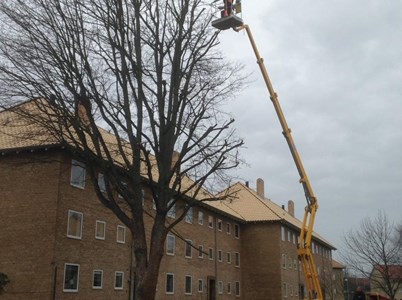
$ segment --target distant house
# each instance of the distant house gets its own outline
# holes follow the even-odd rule
[[[8,275],[10,283],[1,299],[129,299],[133,289],[132,272],[133,258],[130,232],[114,215],[98,201],[91,180],[104,180],[101,173],[92,178],[87,174],[85,164],[69,153],[56,141],[44,133],[40,136],[30,137],[31,126],[23,123],[15,124],[12,111],[1,111],[0,117],[0,229],[0,271]],[[264,196],[264,182],[259,179],[256,192],[246,184],[236,183],[227,190],[237,195],[234,200],[200,203],[188,212],[184,220],[167,236],[165,250],[161,265],[157,289],[156,299],[284,299],[289,300],[302,298],[306,292],[303,275],[297,255],[298,237],[302,223],[294,215],[294,202],[289,200],[287,210]],[[332,275],[333,263],[332,252],[336,248],[319,234],[314,233],[312,247],[321,280]],[[151,193],[144,183],[143,208],[149,225],[155,212]],[[169,213],[168,218],[175,219],[184,207],[180,203]],[[323,288],[327,299],[331,299],[329,289]],[[340,267],[335,266],[335,277]]]
[[[402,299],[402,265],[377,265],[374,266],[370,275],[370,282],[371,290],[372,294],[386,297],[390,297],[383,291],[390,288],[386,285],[389,285],[392,290],[395,291],[395,299],[399,300]]]

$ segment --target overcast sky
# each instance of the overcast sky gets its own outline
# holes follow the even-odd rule
[[[287,120],[319,204],[315,230],[340,249],[343,234],[358,225],[365,216],[375,215],[381,209],[395,222],[402,222],[402,1],[396,0],[313,1],[277,0],[263,1],[243,0],[243,20],[250,26]],[[242,62],[245,66],[244,73],[251,73],[249,86],[233,101],[228,109],[235,117],[239,135],[245,138],[246,147],[241,154],[249,165],[241,168],[236,175],[249,182],[253,188],[258,177],[264,178],[266,196],[279,204],[286,204],[288,199],[294,199],[297,217],[301,218],[306,203],[297,171],[289,151],[246,34],[228,30],[221,33],[221,47],[231,59]]]

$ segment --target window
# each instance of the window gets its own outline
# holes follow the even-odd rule
[[[115,283],[114,288],[120,290],[124,289],[123,288],[123,285],[124,273],[120,271],[116,271],[115,274]]]
[[[238,298],[240,295],[240,283],[241,282],[237,281],[235,283],[235,294]]]
[[[203,211],[199,211],[198,214],[198,223],[199,225],[203,225],[204,223],[204,215]]]
[[[105,233],[106,223],[103,221],[96,220],[95,238],[98,239],[105,240]]]
[[[293,233],[293,244],[296,244],[296,235],[297,234]]]
[[[189,295],[192,294],[192,277],[188,275],[186,275],[185,278],[185,294]]]
[[[93,289],[102,289],[103,285],[103,270],[93,270],[93,286],[92,284]]]
[[[193,209],[191,206],[187,212],[185,218],[185,222],[190,223],[190,225],[193,221]]]
[[[223,282],[222,281],[218,281],[218,292],[219,294],[223,294]]]
[[[203,285],[204,287],[203,283],[203,279],[199,279],[198,282],[198,291],[199,293],[203,293]]]
[[[192,257],[192,241],[190,240],[185,240],[185,257],[190,258]]]
[[[98,186],[101,192],[106,192],[106,187],[104,175],[101,173],[99,173],[98,176]]]
[[[218,250],[218,261],[222,262],[222,250]]]
[[[170,273],[167,273],[166,276],[166,294],[173,294],[174,292],[174,274]]]
[[[285,269],[286,269],[286,254],[282,254],[282,268]]]
[[[240,267],[240,253],[236,252],[235,255],[235,265],[236,267]]]
[[[288,242],[291,242],[291,232],[292,231],[288,230]]]
[[[227,234],[231,234],[231,225],[232,224],[228,223],[226,225],[226,230]]]
[[[79,239],[83,238],[82,237],[83,213],[71,210],[68,210],[68,217],[67,232],[67,236],[71,238]]]
[[[231,294],[231,284],[229,281],[227,284],[227,294]]]
[[[294,259],[293,263],[293,267],[296,271],[297,269],[297,263],[296,259]]]
[[[231,261],[231,252],[227,252],[227,263],[229,263],[230,265]]]
[[[79,270],[80,266],[77,264],[72,264],[66,263],[64,267],[64,282],[63,291],[68,292],[78,292],[79,274]]]
[[[287,297],[288,295],[288,290],[287,283],[283,283],[283,293],[284,297]]]
[[[70,183],[72,186],[77,187],[83,189],[85,188],[85,164],[75,160],[72,160],[71,172]]]
[[[118,225],[117,228],[117,242],[120,243],[125,243],[126,227],[121,225]]]
[[[209,259],[212,260],[213,260],[213,248],[209,248]]]
[[[175,236],[170,234],[167,235],[166,244],[166,253],[169,255],[174,255],[175,253]]]
[[[200,245],[198,247],[198,256],[199,258],[203,258],[203,247],[204,246]]]
[[[281,226],[281,237],[282,241],[285,241],[286,240],[286,236],[285,227]]]
[[[240,238],[240,228],[238,224],[235,224],[234,227],[234,232],[235,238]]]
[[[173,199],[168,202],[168,209],[170,206],[170,208],[167,213],[167,217],[174,218],[176,217],[176,203],[174,203],[175,200]]]
[[[291,269],[292,269],[292,264],[293,266],[292,261],[292,260],[293,259],[289,258],[288,263],[288,268]]]
[[[223,220],[218,219],[217,222],[217,226],[219,231],[222,231],[222,226],[223,228],[222,221]]]
[[[208,216],[208,226],[211,228],[213,228],[213,216]]]
[[[152,200],[152,209],[155,210],[156,210],[156,203],[154,197]]]

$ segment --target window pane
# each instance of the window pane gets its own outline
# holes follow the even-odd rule
[[[240,282],[237,281],[235,284],[235,292],[236,296],[240,296]]]
[[[81,239],[82,237],[82,226],[83,214],[75,211],[69,210],[68,213],[68,223],[67,236],[69,237]]]
[[[211,228],[213,228],[213,216],[209,216],[208,219],[208,226]]]
[[[63,290],[68,291],[78,291],[79,270],[79,265],[67,264],[65,264],[64,279],[64,286]]]
[[[126,227],[124,226],[118,225],[117,228],[117,242],[120,243],[125,243],[125,235]]]
[[[104,175],[101,173],[99,173],[98,176],[98,185],[101,192],[106,192],[106,188]]]
[[[83,188],[85,187],[85,165],[82,163],[75,160],[72,160],[71,173],[70,184],[73,186]]]
[[[106,223],[102,221],[96,221],[96,233],[95,237],[98,239],[105,239],[105,231]]]
[[[235,253],[235,266],[239,267],[240,265],[240,253]]]
[[[167,217],[174,218],[176,217],[176,203],[174,203],[172,207],[171,207],[167,213]],[[174,200],[173,199],[169,201],[168,206],[169,208],[170,206]]]
[[[199,252],[198,250],[198,256],[199,258],[203,258],[203,247],[204,246],[200,245],[198,247]]]
[[[102,288],[103,280],[103,271],[101,270],[94,270],[93,273],[93,288]]]
[[[235,236],[236,238],[240,238],[240,229],[239,225],[235,224],[235,228],[234,226],[235,232]]]
[[[175,236],[171,235],[167,235],[166,248],[166,250],[167,254],[174,255],[175,251]]]
[[[188,223],[192,223],[193,221],[193,208],[189,208],[189,209],[186,214],[185,219],[186,222]]]
[[[190,276],[185,276],[185,293],[187,294],[191,294],[192,292],[192,277]]]
[[[192,256],[192,241],[190,240],[186,240],[185,243],[185,256],[189,258],[193,257]]]
[[[199,211],[198,214],[198,223],[201,225],[205,224],[204,223],[204,215],[203,211]]]
[[[201,292],[199,293],[203,292],[203,281],[204,280],[200,279],[198,281],[198,292]]]
[[[174,275],[172,274],[166,274],[166,293],[171,294],[174,292]]]
[[[124,273],[122,272],[115,272],[115,289],[123,289],[123,283]]]

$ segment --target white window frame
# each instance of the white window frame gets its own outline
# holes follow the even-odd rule
[[[80,266],[79,264],[69,263],[65,263],[64,266],[63,287],[63,292],[78,292],[79,290],[79,280],[80,270]],[[67,267],[68,266],[72,266],[77,267],[77,278],[76,280],[77,284],[77,288],[75,289],[69,289],[65,288],[66,275]]]
[[[116,238],[117,243],[121,244],[125,244],[126,240],[126,226],[121,225],[117,225]],[[123,240],[119,240],[119,229],[123,229]]]
[[[239,224],[235,224],[234,227],[234,235],[236,239],[240,239],[240,228]]]
[[[227,294],[231,294],[231,282],[227,282]]]
[[[174,294],[174,273],[166,273],[165,289],[165,293],[168,294]],[[168,277],[170,277],[171,275],[172,281],[172,291],[168,291]]]
[[[210,247],[209,246],[208,256],[209,260],[213,260],[214,258],[214,254],[213,256],[214,249]]]
[[[86,173],[86,169],[85,164],[79,161],[72,159],[71,166],[70,181],[70,185],[77,188],[81,189],[85,189]],[[83,169],[82,170],[82,182],[79,183],[75,182],[76,177],[75,179],[73,176],[73,172],[75,167]]]
[[[192,240],[185,239],[185,257],[188,258],[192,258]],[[189,256],[187,252],[187,251],[189,251]]]
[[[241,293],[241,288],[240,281],[236,281],[235,284],[235,295],[236,297],[240,297]]]
[[[236,267],[240,267],[240,254],[239,252],[235,252],[235,265]]]
[[[282,241],[286,241],[286,230],[284,226],[281,226],[281,239]]]
[[[68,209],[67,227],[67,237],[75,239],[82,239],[83,229],[83,214],[84,213],[73,210]],[[76,214],[80,215],[80,223],[79,236],[69,234],[70,222],[70,214]]]
[[[114,288],[116,290],[123,290],[124,288],[124,272],[122,271],[115,271]],[[121,275],[121,288],[120,286],[116,286],[117,282],[117,279],[118,275]]]
[[[94,269],[92,275],[92,288],[95,289],[103,289],[103,270],[98,269]],[[95,274],[96,272],[100,272],[101,276],[101,285],[99,286],[95,286]]]
[[[204,225],[204,212],[200,210],[199,212],[198,210],[198,224],[200,225]]]
[[[231,260],[232,262],[231,257],[231,252],[227,252],[226,255],[228,265],[229,264],[231,264]]]
[[[214,226],[213,227],[214,223],[214,217],[210,215],[208,217],[208,226],[209,228],[213,228]]]
[[[185,292],[185,295],[192,295],[192,276],[190,275],[185,275],[185,288],[184,286],[185,290],[184,288]],[[190,292],[187,292],[187,281],[188,277],[190,280]]]
[[[176,218],[176,201],[172,206],[167,212],[166,216],[170,218]],[[169,207],[170,206],[173,201],[174,201],[176,200],[172,199],[168,202],[167,207]]]
[[[231,223],[228,222],[226,225],[226,233],[230,235],[231,235]]]
[[[223,294],[223,281],[218,281],[218,294]]]
[[[223,258],[223,254],[222,250],[218,250],[218,261],[221,262],[222,262]]]
[[[96,220],[95,233],[95,238],[99,240],[105,240],[106,234],[106,222],[104,221]],[[98,236],[98,224],[103,224],[103,236]]]
[[[175,254],[175,236],[171,234],[168,234],[166,240],[166,254],[172,256],[176,255]],[[173,244],[172,245],[172,251],[170,251],[169,244],[169,240],[170,238]]]
[[[193,207],[190,207],[186,213],[185,218],[185,222],[191,224],[193,223]]]
[[[204,283],[203,279],[198,279],[198,293],[203,293],[204,289]]]
[[[203,258],[204,256],[204,252],[203,245],[199,245],[198,248],[198,256],[199,258]]]
[[[217,227],[218,231],[222,231],[223,225],[223,223],[221,219],[217,219]]]
[[[99,190],[103,193],[107,192],[106,191],[106,185],[104,175],[103,173],[98,173],[98,184]]]

